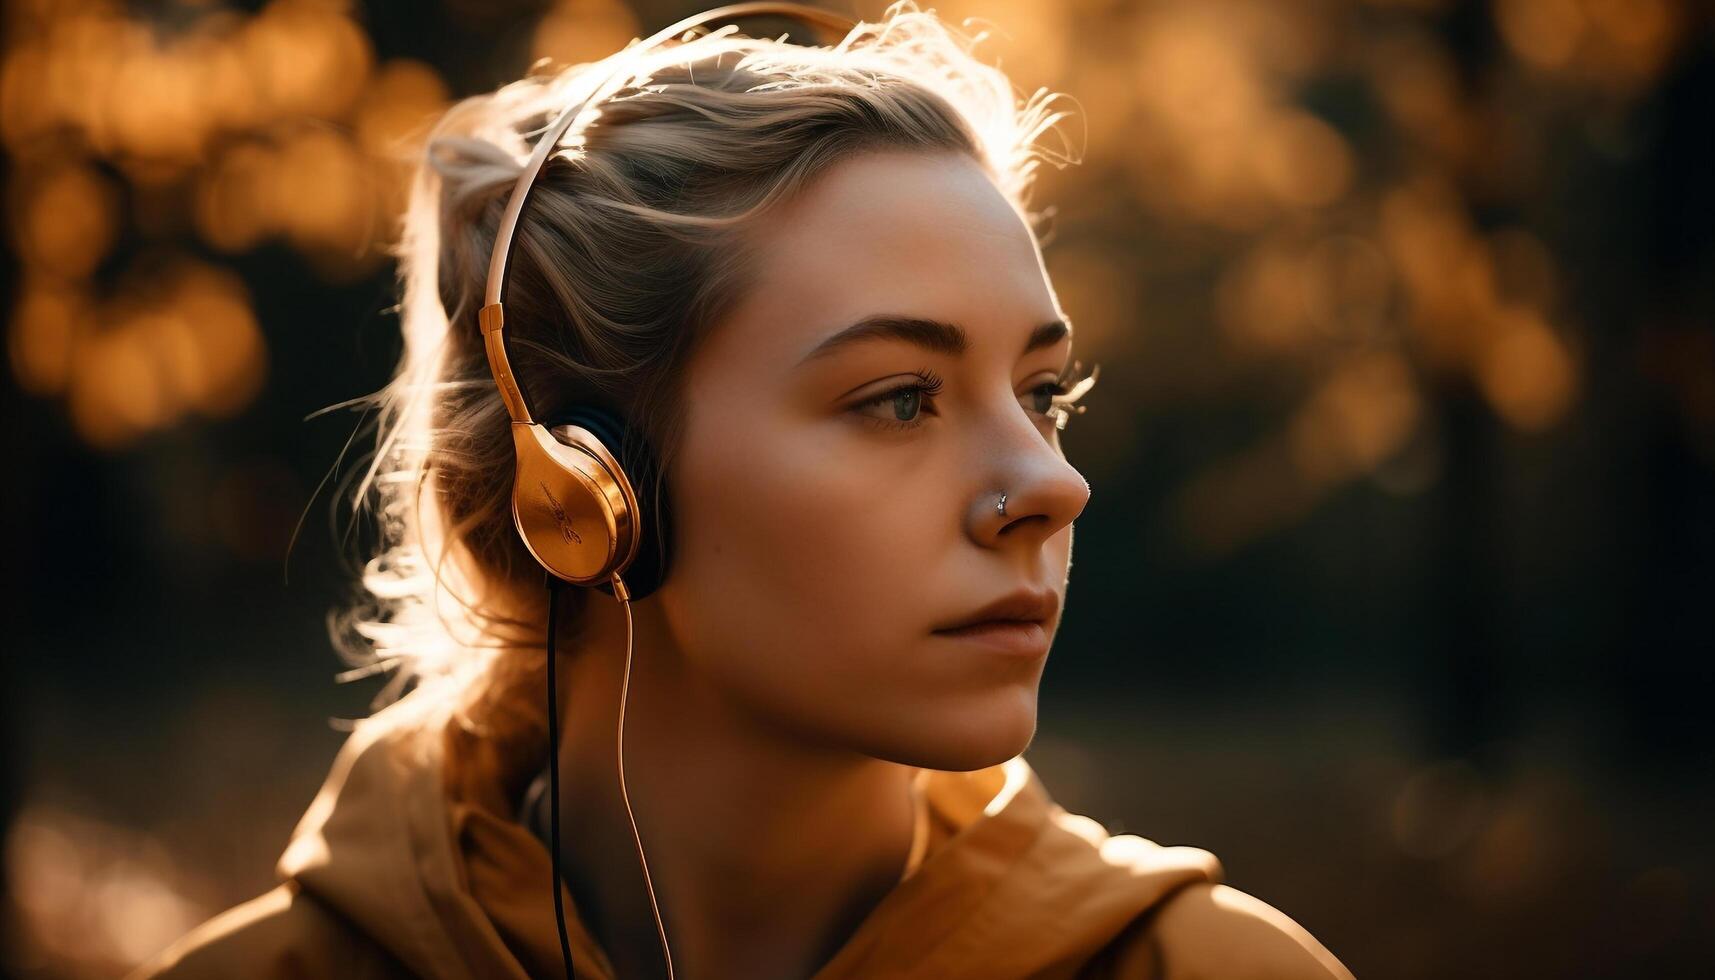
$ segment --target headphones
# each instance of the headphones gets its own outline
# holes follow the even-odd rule
[[[565,110],[541,138],[519,178],[500,221],[479,316],[488,362],[510,417],[516,460],[511,512],[528,552],[555,578],[580,586],[594,586],[624,602],[651,594],[663,580],[671,544],[665,512],[647,517],[640,511],[635,486],[653,487],[660,471],[654,449],[617,414],[597,404],[575,404],[546,423],[535,419],[511,370],[505,342],[504,294],[513,239],[534,181],[549,156],[585,107],[618,89],[623,72],[604,81],[589,97]],[[790,2],[748,2],[719,7],[685,19],[653,35],[639,46],[642,51],[709,21],[756,15],[780,15],[844,34],[859,22],[842,14]],[[629,587],[619,576],[631,571]],[[625,452],[623,465],[615,452]]]
[[[512,503],[514,521],[527,550],[545,569],[549,595],[546,645],[550,755],[550,824],[556,921],[568,980],[574,976],[562,901],[559,835],[558,742],[554,646],[558,589],[565,583],[596,588],[615,597],[624,607],[627,624],[627,653],[619,716],[618,759],[619,780],[671,980],[674,975],[671,954],[625,785],[623,736],[633,643],[630,603],[660,586],[672,548],[667,508],[653,515],[642,512],[634,487],[658,487],[659,460],[645,439],[615,412],[593,402],[572,405],[546,422],[536,420],[513,374],[506,349],[504,295],[513,240],[533,183],[550,154],[585,108],[618,90],[626,75],[616,72],[597,86],[589,97],[563,111],[537,144],[513,190],[498,227],[479,322],[488,363],[509,415],[516,456]],[[644,40],[637,50],[645,51],[708,22],[757,15],[783,16],[845,36],[860,22],[846,15],[792,2],[746,2],[715,8],[679,21]],[[630,587],[621,576],[632,573]]]

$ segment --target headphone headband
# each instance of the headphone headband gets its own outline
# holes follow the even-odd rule
[[[489,364],[512,422],[529,425],[535,421],[511,369],[505,346],[503,300],[513,242],[522,211],[538,174],[564,134],[587,106],[616,91],[626,73],[614,72],[587,97],[563,111],[538,142],[515,186],[500,221],[489,267],[483,308],[478,313]],[[793,2],[745,2],[716,8],[682,19],[640,43],[639,50],[647,50],[709,21],[761,15],[776,15],[796,19],[831,31],[848,32],[860,22],[840,13]]]

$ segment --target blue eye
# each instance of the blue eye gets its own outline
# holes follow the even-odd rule
[[[923,424],[920,418],[924,405],[922,400],[926,397],[932,398],[942,390],[944,382],[935,372],[925,370],[916,373],[920,383],[902,385],[854,406],[854,410],[866,409],[872,406],[882,406],[887,409],[887,415],[879,416],[859,411],[860,416],[881,428],[895,430],[911,429]]]
[[[1038,386],[1032,390],[1031,395],[1038,399],[1036,413],[1051,419],[1057,430],[1063,430],[1073,414],[1082,414],[1087,407],[1076,403],[1094,385],[1099,374],[1099,366],[1093,366],[1088,374],[1074,384],[1067,384],[1076,377],[1076,372],[1082,367],[1081,362],[1075,362],[1059,378]]]
[[[1057,399],[1069,393],[1069,389],[1059,382],[1055,381],[1041,384],[1032,389],[1030,393],[1034,400],[1033,409],[1037,414],[1047,415],[1053,411]]]

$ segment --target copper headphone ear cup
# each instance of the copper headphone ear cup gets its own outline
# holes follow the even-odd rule
[[[642,534],[643,518],[632,483],[626,471],[618,462],[602,437],[594,431],[573,423],[554,426],[549,432],[557,444],[572,450],[567,456],[567,463],[583,466],[602,488],[604,504],[608,504],[613,517],[615,570],[622,573],[630,567],[636,558]],[[599,470],[588,470],[585,459],[593,459]]]
[[[560,441],[540,424],[512,424],[518,463],[513,495],[513,516],[527,549],[552,574],[578,585],[596,585],[624,571],[636,553],[636,510],[628,491],[595,453]]]
[[[624,583],[631,597],[638,600],[653,593],[664,581],[672,547],[672,519],[656,453],[650,441],[629,425],[621,414],[600,404],[585,401],[562,406],[545,423],[560,441],[581,446],[604,460],[635,506],[637,554],[625,572]],[[597,590],[611,594],[612,582],[596,585]]]

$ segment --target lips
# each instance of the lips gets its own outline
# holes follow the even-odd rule
[[[991,602],[963,617],[935,628],[933,632],[951,634],[969,634],[990,629],[1018,628],[1033,625],[1041,629],[1053,618],[1058,609],[1059,595],[1052,591],[1019,590]]]
[[[933,636],[959,644],[965,648],[1001,654],[1027,663],[1036,663],[1047,654],[1049,645],[1047,629],[1044,623],[1032,620],[992,619],[960,627],[935,631]]]

